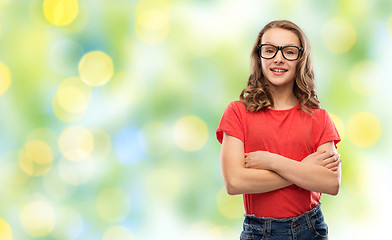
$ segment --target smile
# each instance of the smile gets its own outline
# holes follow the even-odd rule
[[[286,72],[289,70],[283,69],[278,69],[275,68],[271,69],[271,71],[276,72]]]

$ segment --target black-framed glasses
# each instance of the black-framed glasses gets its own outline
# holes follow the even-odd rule
[[[303,48],[302,47],[294,46],[277,46],[270,44],[262,44],[257,46],[260,52],[260,56],[265,59],[270,59],[274,58],[277,54],[278,51],[280,50],[284,58],[290,61],[292,61],[296,60],[300,57],[303,50]]]

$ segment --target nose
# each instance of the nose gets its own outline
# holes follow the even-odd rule
[[[284,59],[282,49],[279,49],[274,58],[274,62],[276,63],[280,63],[284,62]]]

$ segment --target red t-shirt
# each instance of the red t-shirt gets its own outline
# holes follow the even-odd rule
[[[334,141],[335,145],[341,140],[333,122],[327,112],[323,109],[312,109],[314,113],[310,114],[305,112],[300,109],[298,104],[290,109],[284,110],[279,110],[267,109],[256,112],[248,112],[243,104],[239,101],[235,101],[230,103],[224,112],[221,120],[216,132],[217,139],[221,144],[223,139],[223,132],[239,139],[244,143],[244,149],[246,153],[260,150],[272,152],[297,161],[300,161],[310,154],[315,152],[320,145],[330,141]],[[265,193],[251,194],[243,194],[245,213],[260,217],[281,218],[286,218],[298,216],[310,210],[319,204],[321,193],[306,190],[295,185],[292,185],[287,187]]]

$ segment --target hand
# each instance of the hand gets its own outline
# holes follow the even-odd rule
[[[273,158],[273,156],[274,154],[267,151],[254,151],[256,152],[245,153],[245,167],[248,168],[255,168],[259,169],[270,170],[270,164]]]
[[[339,154],[335,151],[329,152],[323,151],[325,152],[316,152],[309,155],[302,160],[302,162],[306,163],[310,163],[319,165],[331,170],[332,171],[337,171],[340,163],[341,163],[340,154]]]

